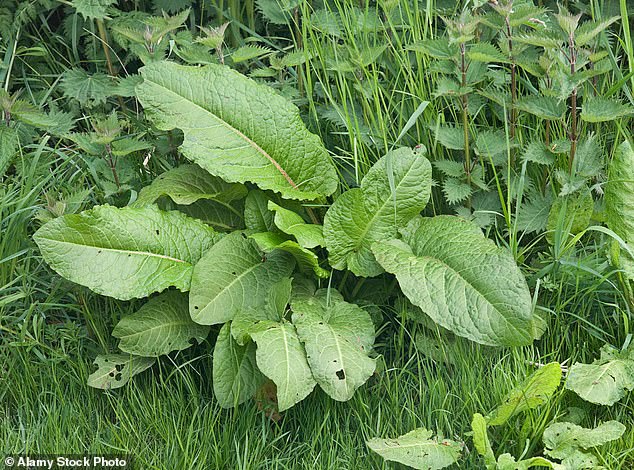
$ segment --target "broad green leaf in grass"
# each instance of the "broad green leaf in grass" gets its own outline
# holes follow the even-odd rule
[[[142,372],[152,366],[156,359],[125,354],[108,354],[97,356],[94,362],[97,366],[98,370],[94,372],[88,377],[87,384],[91,387],[102,389],[115,389],[123,386],[134,376]]]
[[[243,198],[248,194],[245,185],[227,183],[221,179],[210,174],[197,165],[190,165],[182,165],[159,175],[152,183],[141,190],[136,200],[130,206],[135,207],[142,207],[153,203],[163,196],[168,196],[177,204],[188,205],[202,199],[213,200],[226,203]]]
[[[372,248],[377,260],[385,270],[395,275],[403,292],[413,304],[419,307],[437,323],[458,335],[483,344],[497,346],[516,346],[530,344],[533,339],[533,322],[532,299],[525,279],[510,253],[482,235],[481,231],[473,224],[460,218],[451,216],[438,216],[431,218],[418,218],[403,231],[403,240],[393,240],[373,244]]]
[[[154,206],[139,208],[120,208],[104,205],[76,214],[69,214],[46,223],[33,236],[46,262],[62,277],[89,288],[95,292],[122,300],[144,297],[172,286],[182,291],[189,290],[193,267],[203,255],[221,236],[211,228],[177,211],[162,211]]]
[[[181,150],[183,154],[209,172],[229,182],[253,182],[262,188],[279,192],[284,198],[311,200],[330,195],[336,190],[338,180],[335,169],[320,138],[309,132],[300,117],[298,109],[268,86],[259,84],[227,67],[213,64],[202,67],[184,66],[169,62],[159,62],[143,67],[140,72],[145,81],[137,87],[137,95],[151,121],[162,130],[182,129],[185,135]]]
[[[284,321],[252,333],[253,339],[257,345],[256,358],[257,364],[262,373],[274,382],[276,386],[278,407],[279,411],[284,411],[302,400],[311,393],[316,384],[306,357],[306,353],[295,328],[291,323]]]
[[[545,454],[553,458],[560,459],[564,459],[570,455],[576,450],[581,449],[589,449],[603,445],[607,443],[618,439],[622,436],[626,429],[624,425],[617,421],[607,421],[593,429],[589,429],[567,422],[553,423],[546,428],[543,435],[543,441],[546,447]]]
[[[277,250],[265,255],[258,247],[255,241],[247,238],[244,233],[235,232],[228,235],[206,252],[194,268],[192,277],[190,297],[190,315],[195,322],[206,325],[223,323],[232,319],[235,313],[243,309],[261,305],[266,293],[274,283],[290,275],[295,264],[293,258],[287,253]]]
[[[362,180],[361,187],[352,189],[342,194],[329,209],[324,220],[324,235],[331,265],[337,269],[348,269],[358,276],[371,277],[380,274],[383,270],[377,263],[370,248],[374,242],[396,237],[398,228],[403,226],[419,213],[427,204],[431,190],[431,165],[425,157],[407,148],[401,148],[390,152],[375,163]]]
[[[477,155],[487,157],[491,157],[496,164],[499,159],[495,158],[501,155],[503,156],[503,160],[506,161],[509,145],[512,149],[515,145],[512,140],[507,142],[507,138],[503,131],[498,130],[494,131],[490,130],[482,130],[477,135],[474,149]]]
[[[616,100],[597,96],[595,97],[588,97],[584,102],[582,106],[582,110],[580,115],[581,119],[587,122],[599,122],[610,121],[634,114],[634,107],[624,104]]]
[[[626,393],[634,390],[634,351],[621,352],[607,345],[602,348],[600,357],[591,364],[576,363],[571,366],[565,384],[565,388],[573,391],[586,401],[597,404],[611,406],[624,397]]]
[[[252,341],[241,347],[232,337],[230,323],[226,323],[220,330],[213,353],[213,382],[214,394],[219,404],[224,408],[230,408],[245,402],[254,395],[262,380],[261,375],[256,365],[255,352],[255,345]]]
[[[324,289],[317,292],[314,297],[291,299],[292,321],[305,348],[308,360],[313,376],[322,389],[336,401],[346,401],[352,398],[357,388],[364,384],[374,372],[376,366],[375,360],[368,357],[374,342],[375,334],[372,318],[359,306],[345,302],[337,291]]]
[[[541,367],[527,378],[523,383],[516,387],[508,394],[503,403],[491,412],[487,417],[488,424],[493,426],[505,424],[512,417],[529,409],[533,409],[546,403],[560,385],[562,373],[560,363],[553,362]]]
[[[562,119],[566,110],[566,103],[550,96],[527,96],[518,100],[516,104],[517,109],[547,120],[553,120]]]
[[[461,456],[463,445],[458,442],[433,436],[433,432],[423,428],[419,428],[395,439],[386,439],[374,438],[367,441],[368,447],[386,460],[400,463],[415,469],[426,470],[443,469],[457,462]]]
[[[329,277],[330,271],[320,267],[318,256],[310,250],[301,246],[295,241],[286,239],[282,234],[267,232],[261,232],[250,235],[250,238],[254,239],[262,251],[268,253],[274,250],[281,250],[291,254],[294,257],[301,272],[306,273],[314,272],[318,277],[325,278]]]
[[[493,468],[499,470],[526,470],[537,467],[542,468],[548,468],[560,470],[565,470],[569,467],[563,467],[560,465],[552,462],[542,457],[533,457],[528,459],[517,461],[510,453],[500,454]],[[573,468],[580,468],[578,467],[571,467],[570,470]]]
[[[122,318],[113,330],[112,335],[120,340],[118,347],[122,351],[139,356],[154,357],[167,354],[173,351],[184,350],[196,343],[200,343],[205,340],[209,332],[209,327],[194,323],[189,314],[187,295],[176,291],[169,291],[158,295],[150,300],[132,315]]]
[[[484,459],[488,469],[490,465],[495,465],[495,457],[488,435],[486,419],[479,413],[474,413],[471,424],[473,435],[473,444],[478,453],[484,458]]]
[[[15,128],[10,127],[0,124],[0,177],[2,177],[11,164],[15,154],[18,149],[18,135]]]
[[[276,204],[272,201],[268,201],[268,209],[274,212],[274,224],[283,232],[294,237],[301,246],[305,248],[314,248],[320,246],[324,246],[323,229],[321,225],[306,223],[302,217],[293,211],[286,209]]]

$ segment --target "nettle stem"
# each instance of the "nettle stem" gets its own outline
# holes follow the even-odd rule
[[[511,62],[510,68],[511,74],[511,104],[510,127],[510,135],[512,139],[515,136],[517,115],[516,107],[517,95],[517,88],[516,65],[513,56],[513,50],[512,31],[510,23],[509,16],[505,17],[506,30],[509,52],[509,59]]]
[[[572,172],[572,169],[576,151],[578,137],[577,124],[577,87],[575,86],[572,91],[571,96],[571,119],[570,136],[571,145],[568,163],[569,172]],[[569,39],[569,50],[570,72],[573,77],[576,70],[576,54],[573,34],[570,34]]]
[[[464,136],[465,167],[468,183],[471,183],[471,160],[470,156],[469,133],[468,104],[468,97],[464,90],[467,85],[467,79],[466,75],[467,71],[466,61],[465,57],[466,53],[466,48],[464,43],[460,43],[461,67],[461,81],[463,90],[461,98],[462,106],[462,121]]]
[[[121,187],[120,183],[116,169],[116,162],[114,158],[113,158],[111,146],[110,144],[106,144],[105,146],[107,155],[108,164],[111,170],[117,189],[120,189]]]

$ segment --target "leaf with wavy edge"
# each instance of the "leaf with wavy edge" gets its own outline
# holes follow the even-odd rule
[[[211,228],[177,211],[161,211],[155,206],[140,208],[120,208],[104,205],[76,214],[71,214],[52,220],[41,227],[33,237],[47,263],[61,276],[73,282],[85,286],[98,293],[122,300],[144,297],[172,286],[182,291],[189,290],[193,266],[201,257],[221,236]]]
[[[494,242],[484,237],[478,227],[463,219],[451,215],[417,219],[403,231],[404,241],[396,240],[374,243],[373,250],[379,263],[389,272],[395,275],[403,292],[413,304],[419,307],[437,323],[459,335],[483,344],[498,346],[529,345],[533,339],[533,324],[532,299],[525,279],[509,252],[496,246]]]
[[[403,226],[419,213],[427,204],[431,190],[431,165],[425,157],[408,148],[400,148],[389,153],[376,162],[363,179],[360,188],[351,189],[339,196],[326,214],[324,221],[324,235],[331,265],[337,269],[348,269],[358,276],[371,277],[383,272],[382,267],[377,263],[371,250],[372,243],[396,237],[398,228]]]
[[[258,307],[264,303],[265,295],[272,285],[291,274],[295,264],[293,259],[288,253],[276,250],[265,256],[254,241],[237,231],[226,236],[206,253],[193,269],[190,297],[190,315],[195,322],[206,325],[223,323],[232,319],[235,313],[245,308]]]
[[[157,359],[124,354],[108,354],[97,356],[94,362],[98,367],[98,370],[94,372],[88,377],[87,384],[91,387],[103,389],[115,389],[123,386],[134,376],[151,367]]]
[[[313,224],[309,224],[304,221],[300,215],[288,209],[283,208],[272,201],[268,201],[268,209],[274,212],[274,224],[283,232],[294,237],[301,246],[305,248],[314,248],[320,246],[324,246],[323,229],[321,225]]]
[[[269,87],[259,84],[227,67],[213,64],[202,67],[185,66],[165,61],[147,65],[139,70],[145,81],[137,87],[137,95],[149,119],[162,130],[181,128],[186,136],[180,148],[183,154],[209,172],[229,182],[253,182],[262,188],[279,192],[285,198],[304,200],[311,200],[330,195],[336,190],[338,182],[336,171],[319,137],[309,132],[301,119],[297,108]]]
[[[133,314],[122,318],[113,330],[112,335],[120,340],[119,349],[127,353],[148,357],[154,357],[167,354],[173,351],[183,350],[192,347],[193,341],[200,343],[205,340],[209,332],[209,327],[194,323],[189,314],[187,295],[176,291],[168,291],[154,297]]]
[[[295,259],[301,272],[306,273],[311,271],[319,277],[326,278],[330,276],[330,271],[320,267],[318,256],[310,250],[301,246],[296,242],[292,240],[287,240],[283,235],[270,232],[263,232],[250,235],[250,238],[254,239],[262,250],[267,253],[277,249],[290,253]]]

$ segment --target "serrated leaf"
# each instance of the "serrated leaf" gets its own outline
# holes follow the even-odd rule
[[[443,173],[446,176],[457,178],[463,178],[466,174],[465,168],[463,163],[455,161],[447,160],[437,160],[433,162],[433,166]]]
[[[514,145],[512,141],[507,142],[507,138],[503,131],[483,130],[477,134],[474,150],[478,156],[491,156],[495,162],[495,157],[502,154],[507,155],[509,146],[512,148]]]
[[[246,45],[240,47],[231,53],[231,57],[234,63],[238,63],[247,61],[262,57],[268,54],[272,53],[272,50],[266,47],[261,46],[257,45]]]
[[[617,17],[612,17],[599,21],[588,21],[582,24],[575,32],[575,44],[578,46],[583,46],[589,43],[597,37],[600,33],[606,29],[612,24],[616,22],[621,18]]]
[[[114,94],[116,87],[115,82],[108,76],[102,73],[95,73],[90,75],[84,70],[80,68],[72,68],[63,73],[60,86],[66,96],[77,100],[81,105],[89,107],[94,107],[105,103],[108,97]]]
[[[553,362],[541,367],[527,378],[523,383],[511,390],[504,400],[504,402],[490,413],[487,417],[487,421],[489,425],[494,426],[505,424],[512,417],[529,409],[533,409],[546,403],[560,385],[562,373],[560,363]]]
[[[189,314],[187,295],[174,291],[169,291],[154,297],[133,314],[122,318],[113,330],[112,335],[120,340],[118,348],[127,353],[147,357],[154,357],[189,348],[194,342],[201,343],[207,336],[210,328],[193,322]]]
[[[302,217],[293,211],[286,209],[276,204],[272,201],[268,201],[268,209],[274,212],[274,224],[283,232],[294,237],[300,245],[305,248],[313,248],[325,245],[323,234],[323,229],[321,225],[306,223]]]
[[[105,18],[108,8],[118,2],[115,0],[71,0],[71,6],[85,19],[96,19],[100,20]]]
[[[306,273],[314,272],[318,277],[327,278],[330,276],[330,271],[324,269],[319,266],[319,259],[317,255],[308,249],[301,246],[296,242],[292,240],[288,240],[280,234],[269,232],[250,234],[250,238],[254,239],[262,251],[267,253],[276,250],[282,250],[292,255],[295,259],[301,272]]]
[[[573,163],[573,168],[575,176],[581,177],[585,179],[595,178],[601,171],[603,167],[603,159],[602,150],[597,141],[597,137],[593,134],[590,134],[579,141],[575,155],[575,159]]]
[[[432,128],[436,139],[440,144],[449,149],[456,150],[464,150],[465,145],[463,128],[460,126],[452,126],[445,125]]]
[[[425,157],[407,148],[401,148],[390,152],[375,163],[362,180],[360,188],[351,189],[339,196],[328,210],[324,219],[324,235],[329,254],[330,264],[337,269],[348,269],[358,276],[371,277],[380,274],[383,270],[376,262],[371,250],[372,243],[395,237],[399,227],[403,226],[426,206],[431,192],[431,165]]]
[[[261,375],[257,367],[255,355],[256,351],[255,345],[252,341],[243,346],[238,345],[230,334],[230,323],[226,323],[220,330],[213,353],[213,382],[214,394],[220,406],[224,408],[230,408],[245,402],[254,395],[261,382]]]
[[[490,43],[486,42],[479,42],[470,47],[467,52],[468,58],[473,61],[487,63],[509,63],[510,61],[508,57],[503,54],[497,47]]]
[[[530,141],[527,145],[522,154],[522,160],[531,162],[543,165],[550,165],[554,164],[555,160],[555,156],[550,150],[543,142],[537,141]]]
[[[341,25],[341,16],[336,12],[324,9],[316,9],[311,14],[309,23],[311,27],[322,33],[336,37],[340,37],[342,32]]]
[[[258,367],[263,373],[276,384],[278,408],[280,412],[286,410],[302,400],[311,393],[317,383],[313,377],[310,367],[306,358],[306,353],[294,326],[287,322],[283,322],[252,334],[253,339],[257,345],[256,358]]]
[[[213,229],[196,220],[175,211],[165,212],[153,206],[142,208],[119,208],[105,205],[77,214],[71,214],[52,220],[40,228],[33,236],[46,262],[62,277],[89,288],[95,292],[122,300],[144,297],[172,286],[182,291],[189,290],[193,267],[203,255],[220,237]]]
[[[456,56],[458,52],[458,48],[447,40],[448,39],[431,39],[419,41],[407,46],[407,49],[412,51],[424,53],[425,54],[438,59],[451,59]]]
[[[611,406],[624,397],[627,392],[634,390],[634,353],[621,353],[610,346],[603,346],[601,353],[601,357],[591,364],[575,363],[571,367],[565,384],[565,388],[573,391],[583,399],[592,403]]]
[[[235,313],[245,308],[256,307],[262,304],[266,293],[274,283],[290,275],[294,266],[294,260],[290,255],[279,250],[273,252],[264,257],[254,240],[248,239],[243,233],[235,232],[228,235],[206,252],[194,268],[191,281],[190,304],[190,315],[195,322],[206,325],[223,323],[232,319]]]
[[[544,430],[543,439],[546,448],[544,453],[551,457],[559,459],[564,459],[578,449],[588,449],[600,446],[612,441],[618,439],[622,436],[626,429],[624,425],[617,421],[608,421],[593,429],[589,429],[570,423],[564,422],[551,424]]]
[[[151,358],[135,356],[124,354],[108,354],[97,356],[94,362],[98,367],[98,370],[92,373],[88,378],[87,382],[88,386],[106,390],[119,388],[123,386],[134,376],[151,367],[155,362],[155,358]]]
[[[596,123],[615,120],[627,116],[634,114],[634,107],[624,104],[619,101],[598,96],[593,96],[584,100],[580,116],[583,121]]]
[[[274,24],[283,25],[287,24],[292,18],[292,10],[300,4],[299,0],[256,0],[257,8],[268,21]]]
[[[357,388],[364,384],[374,372],[376,365],[374,360],[368,357],[374,342],[375,334],[373,322],[368,314],[359,306],[345,302],[337,291],[318,290],[314,297],[291,299],[292,321],[305,348],[308,360],[313,376],[322,389],[336,401],[347,401],[352,397]]]
[[[586,187],[582,190],[562,197],[557,197],[551,206],[547,223],[547,238],[550,243],[553,243],[556,233],[560,229],[566,234],[570,233],[574,235],[586,229],[590,223],[594,209],[594,202],[590,189]]]
[[[553,120],[563,119],[566,110],[566,106],[565,102],[557,100],[556,98],[548,96],[526,96],[516,101],[516,106],[518,110],[523,111],[536,116],[542,119]]]
[[[373,244],[373,252],[385,270],[395,275],[403,292],[413,304],[419,307],[438,324],[457,334],[482,344],[511,346],[530,344],[533,339],[533,318],[531,297],[526,281],[510,253],[485,237],[475,225],[457,217],[449,216],[438,216],[431,218],[419,218],[415,225],[403,233],[403,241],[395,240]]]
[[[18,135],[15,128],[10,127],[0,124],[0,178],[2,177],[11,164],[18,149]]]
[[[188,205],[202,199],[214,200],[225,203],[245,197],[248,193],[246,188],[243,184],[227,183],[218,177],[214,177],[197,165],[182,165],[163,173],[153,180],[152,184],[143,188],[136,199],[130,206],[135,207],[143,207],[153,203],[163,196],[169,196],[176,204]]]
[[[549,215],[553,200],[552,194],[548,191],[545,196],[538,192],[530,193],[528,201],[523,202],[518,212],[516,222],[518,229],[525,231],[527,233],[535,232],[540,233],[546,229],[548,222]]]
[[[209,172],[229,182],[253,182],[262,188],[279,192],[285,198],[309,200],[330,195],[336,190],[338,182],[336,171],[319,137],[309,132],[301,119],[297,108],[266,85],[261,85],[227,67],[213,64],[202,67],[184,66],[169,62],[159,62],[144,67],[139,71],[145,80],[137,89],[137,95],[151,121],[162,130],[181,128],[186,136],[180,148],[183,154]]]
[[[446,178],[443,184],[443,192],[449,204],[455,204],[463,201],[467,199],[472,193],[472,189],[470,185],[459,179],[455,178]]]
[[[368,447],[386,460],[400,463],[415,469],[426,470],[443,469],[459,461],[463,447],[463,444],[447,439],[433,438],[433,433],[424,428],[419,428],[395,439],[383,439],[375,438],[367,441]]]

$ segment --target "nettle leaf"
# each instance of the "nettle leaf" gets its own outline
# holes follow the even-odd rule
[[[443,183],[443,192],[449,204],[456,204],[461,202],[469,198],[473,191],[472,186],[459,179],[455,178],[446,178]]]
[[[11,164],[18,149],[18,134],[15,128],[6,126],[0,123],[0,177],[2,177]]]
[[[60,86],[65,96],[76,99],[81,105],[89,107],[94,107],[105,103],[108,97],[114,94],[116,85],[114,81],[107,75],[99,72],[91,75],[81,68],[72,68],[63,73]]]
[[[108,354],[97,356],[94,362],[98,367],[98,370],[92,373],[88,378],[87,382],[88,386],[101,389],[115,389],[123,386],[134,376],[144,371],[152,366],[156,360],[155,358],[142,357],[125,354]]]
[[[255,345],[252,341],[241,347],[232,337],[230,323],[226,323],[220,330],[213,353],[213,382],[214,394],[221,407],[230,408],[245,402],[254,395],[262,380],[261,375],[256,365],[255,350]]]
[[[304,273],[308,273],[312,272],[319,277],[327,279],[330,275],[330,271],[324,269],[319,266],[319,259],[317,255],[308,249],[301,246],[295,241],[286,239],[283,235],[270,232],[262,232],[250,235],[250,238],[254,239],[262,251],[269,253],[274,250],[281,250],[291,254],[295,259],[300,270]]]
[[[502,53],[495,45],[487,42],[479,42],[470,47],[467,52],[467,57],[473,61],[487,63],[510,63],[509,58]]]
[[[125,137],[116,140],[112,142],[112,154],[117,157],[127,156],[133,153],[151,148],[151,145],[147,142],[137,139],[133,137]]]
[[[263,188],[278,192],[285,198],[310,200],[330,195],[337,189],[338,180],[335,168],[320,138],[307,130],[296,107],[268,86],[259,84],[227,67],[213,64],[202,67],[184,66],[169,62],[158,62],[144,67],[139,71],[145,80],[137,89],[137,95],[151,121],[162,130],[182,129],[185,135],[181,150],[183,154],[209,172],[229,182],[252,182]]]
[[[464,136],[464,131],[462,127],[457,125],[455,126],[444,125],[442,126],[437,126],[432,128],[436,139],[440,144],[449,149],[456,150],[464,150],[465,145]]]
[[[193,322],[189,314],[188,303],[188,295],[175,291],[169,291],[152,298],[135,313],[120,320],[113,330],[112,335],[120,340],[119,349],[127,353],[148,357],[154,357],[189,348],[195,343],[200,343],[205,340],[209,332],[209,327],[200,325]]]
[[[243,233],[235,232],[226,236],[207,251],[194,268],[191,282],[190,303],[190,315],[195,322],[205,325],[223,323],[232,319],[236,312],[249,307],[256,307],[262,304],[266,293],[274,283],[291,274],[295,263],[290,255],[280,250],[276,250],[264,256],[253,239],[248,239]]]
[[[502,248],[498,248],[492,240],[485,238],[477,227],[461,218],[450,216],[417,219],[403,233],[403,241],[393,240],[374,244],[372,248],[377,260],[385,270],[395,275],[403,292],[413,304],[419,307],[437,323],[458,335],[483,344],[498,346],[529,345],[533,339],[533,319],[531,296],[525,279],[510,253]]]
[[[606,344],[601,351],[601,357],[590,364],[576,363],[571,366],[565,384],[565,388],[573,391],[583,399],[592,403],[611,406],[624,397],[627,392],[634,390],[634,349],[631,351],[621,352]]]
[[[374,343],[375,331],[371,317],[359,306],[345,302],[337,291],[324,289],[317,292],[314,297],[291,299],[292,321],[305,348],[308,360],[313,376],[322,389],[336,401],[347,401],[352,397],[357,388],[364,384],[374,372],[376,365],[375,360],[368,357]]]
[[[295,328],[291,323],[284,321],[266,328],[262,331],[257,331],[251,334],[257,345],[256,358],[258,366],[262,373],[275,383],[277,392],[278,411],[283,411],[295,405],[311,393],[317,383],[313,377],[307,358],[306,353]]]
[[[624,104],[619,101],[602,97],[596,96],[585,99],[582,106],[582,111],[580,115],[581,119],[587,122],[601,122],[610,121],[634,114],[634,107]]]
[[[165,212],[153,206],[142,208],[119,208],[103,205],[78,214],[69,214],[46,223],[33,236],[46,262],[61,276],[73,282],[85,286],[98,293],[122,300],[145,297],[173,286],[182,291],[189,290],[193,267],[203,255],[221,237],[213,229],[196,220],[175,211]]]
[[[466,176],[466,173],[464,163],[450,160],[437,160],[433,162],[433,166],[436,168],[446,176],[451,177],[458,178],[462,178]]]
[[[618,16],[599,21],[588,21],[582,24],[575,32],[575,43],[579,46],[583,46],[591,42],[597,36],[611,25],[620,19]]]
[[[522,203],[521,208],[518,212],[516,222],[518,229],[525,231],[526,233],[541,232],[545,230],[547,226],[550,210],[553,200],[552,194],[548,191],[544,196],[539,192],[535,191],[530,193],[527,200]]]
[[[395,439],[383,439],[375,438],[367,441],[368,447],[386,460],[400,463],[416,469],[427,470],[443,469],[459,461],[464,445],[458,442],[433,436],[433,432],[423,428],[419,428]]]
[[[371,247],[374,242],[394,238],[399,227],[404,226],[426,206],[431,192],[431,165],[425,157],[407,148],[401,148],[390,152],[375,163],[362,180],[361,187],[352,189],[339,196],[327,212],[324,221],[324,235],[331,265],[337,269],[350,269],[355,275],[369,277],[376,276],[383,271],[374,258]]]
[[[240,47],[231,53],[231,57],[234,63],[238,63],[247,61],[255,59],[272,53],[273,51],[267,47],[256,45],[249,44]]]
[[[607,443],[618,439],[622,436],[626,429],[624,425],[617,421],[608,421],[593,429],[587,429],[569,422],[554,423],[548,426],[544,431],[543,440],[546,447],[545,454],[553,458],[560,459],[565,459],[576,450],[581,449],[588,449],[601,446]]]
[[[555,156],[550,150],[543,142],[537,141],[530,141],[527,145],[522,154],[521,160],[536,163],[542,165],[551,165],[555,163]]]
[[[495,163],[496,161],[495,157],[499,155],[507,155],[509,147],[514,147],[514,143],[510,139],[507,143],[507,137],[503,131],[483,130],[477,134],[474,150],[478,156],[491,156]]]
[[[547,239],[552,244],[560,228],[565,233],[570,233],[574,235],[586,229],[590,223],[594,209],[594,201],[589,188],[585,187],[583,189],[574,193],[561,197],[557,197],[551,206],[547,223]]]
[[[81,14],[84,19],[105,19],[108,8],[118,2],[115,0],[72,0],[71,3],[72,7],[76,9],[77,13]]]
[[[323,229],[321,225],[311,224],[306,223],[302,217],[293,211],[286,209],[276,204],[269,200],[267,208],[275,213],[274,220],[275,225],[283,232],[294,237],[303,248],[313,248],[325,245],[323,234]]]
[[[553,120],[563,119],[566,109],[566,105],[564,101],[560,101],[553,97],[549,96],[526,96],[516,101],[516,107],[520,110],[536,116],[542,119]]]
[[[522,384],[515,388],[508,394],[503,403],[490,413],[487,417],[488,424],[493,426],[505,424],[512,417],[529,409],[533,409],[546,403],[560,385],[562,373],[560,364],[556,362],[552,362],[540,368],[528,377]]]
[[[182,165],[163,173],[154,179],[152,183],[141,190],[136,200],[130,206],[135,207],[142,207],[155,203],[161,196],[169,196],[176,204],[188,205],[202,199],[214,200],[226,203],[243,198],[248,194],[245,185],[228,183],[221,179],[210,174],[197,165]]]
[[[456,45],[445,38],[440,39],[431,39],[419,41],[407,46],[407,49],[425,54],[438,59],[453,59],[458,53],[458,49]]]

